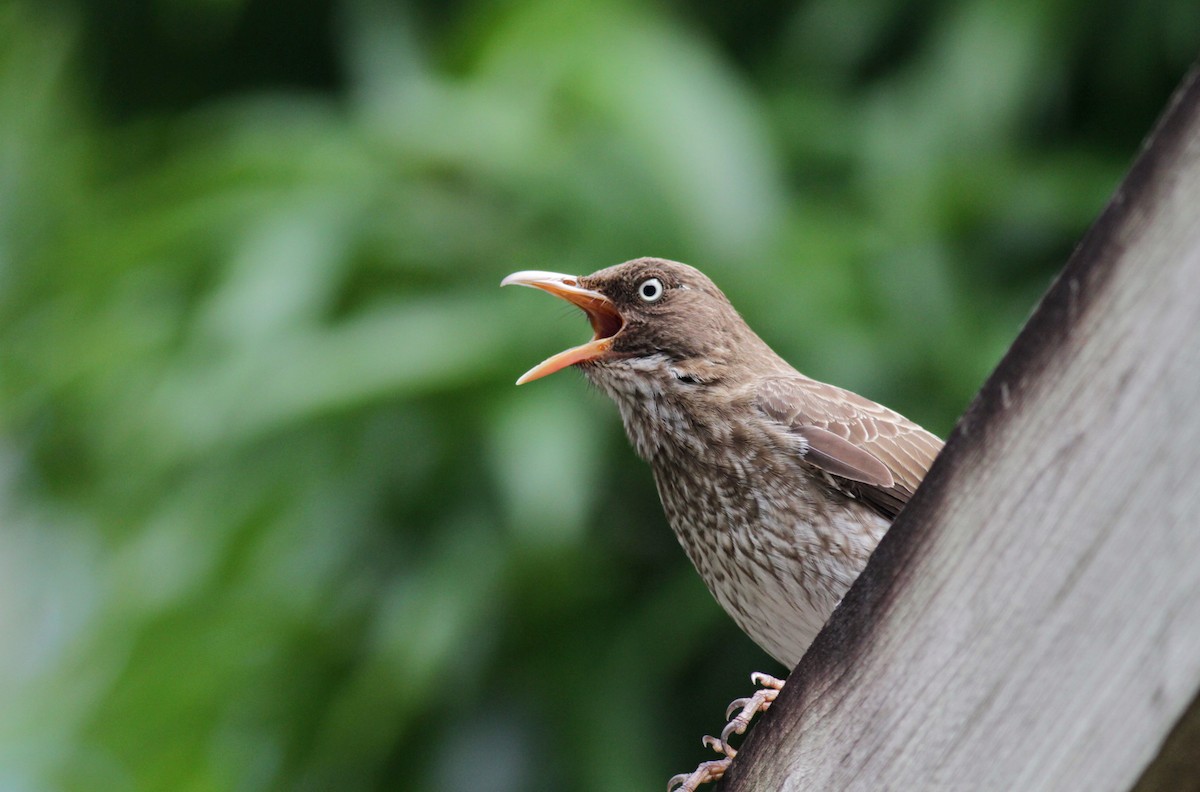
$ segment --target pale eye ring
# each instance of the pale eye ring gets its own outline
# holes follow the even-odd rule
[[[650,303],[655,302],[662,298],[665,290],[662,281],[657,278],[648,278],[639,284],[637,291],[639,297],[645,302]]]

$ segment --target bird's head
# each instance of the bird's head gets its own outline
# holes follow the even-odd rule
[[[506,276],[501,285],[517,284],[545,290],[583,309],[593,328],[593,338],[586,343],[558,353],[529,370],[518,381],[519,385],[550,374],[571,365],[580,365],[592,379],[610,385],[612,379],[651,378],[692,385],[720,382],[751,353],[773,354],[745,323],[724,295],[704,274],[686,264],[655,258],[639,258],[582,277],[542,271],[522,271]]]

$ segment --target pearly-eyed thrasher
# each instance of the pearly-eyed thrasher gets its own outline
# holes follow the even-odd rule
[[[573,365],[617,403],[627,434],[638,454],[650,464],[666,516],[681,545],[717,601],[761,648],[792,670],[864,566],[882,536],[913,493],[943,445],[939,439],[897,413],[856,394],[801,375],[759,339],[711,280],[690,265],[643,257],[579,277],[537,270],[510,274],[501,283],[536,287],[569,301],[585,312],[595,333],[591,341],[548,358],[517,380],[519,385]],[[727,738],[744,730],[755,712],[768,706],[784,683],[757,673],[754,680],[766,686],[750,698],[735,701],[726,716],[738,709],[719,739],[704,740],[726,758],[704,763],[694,773],[673,777],[669,789],[680,783],[687,789],[721,776],[735,753]]]

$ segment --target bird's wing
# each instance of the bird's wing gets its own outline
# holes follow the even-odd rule
[[[797,376],[770,379],[756,390],[756,405],[764,414],[804,440],[807,448],[803,461],[829,474],[839,488],[869,504],[886,517],[893,518],[909,500],[942,447],[942,441],[916,424],[891,410],[851,392],[806,378]]]

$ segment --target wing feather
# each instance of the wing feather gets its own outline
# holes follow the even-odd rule
[[[806,455],[803,460],[833,477],[839,487],[870,504],[884,516],[894,517],[912,496],[942,447],[942,440],[890,409],[843,389],[797,375],[772,379],[761,385],[756,394],[756,403],[762,413],[805,440],[806,446],[817,451]],[[820,433],[828,433],[848,442],[856,451],[824,439]],[[892,480],[890,487],[871,462],[872,458],[886,468]]]

